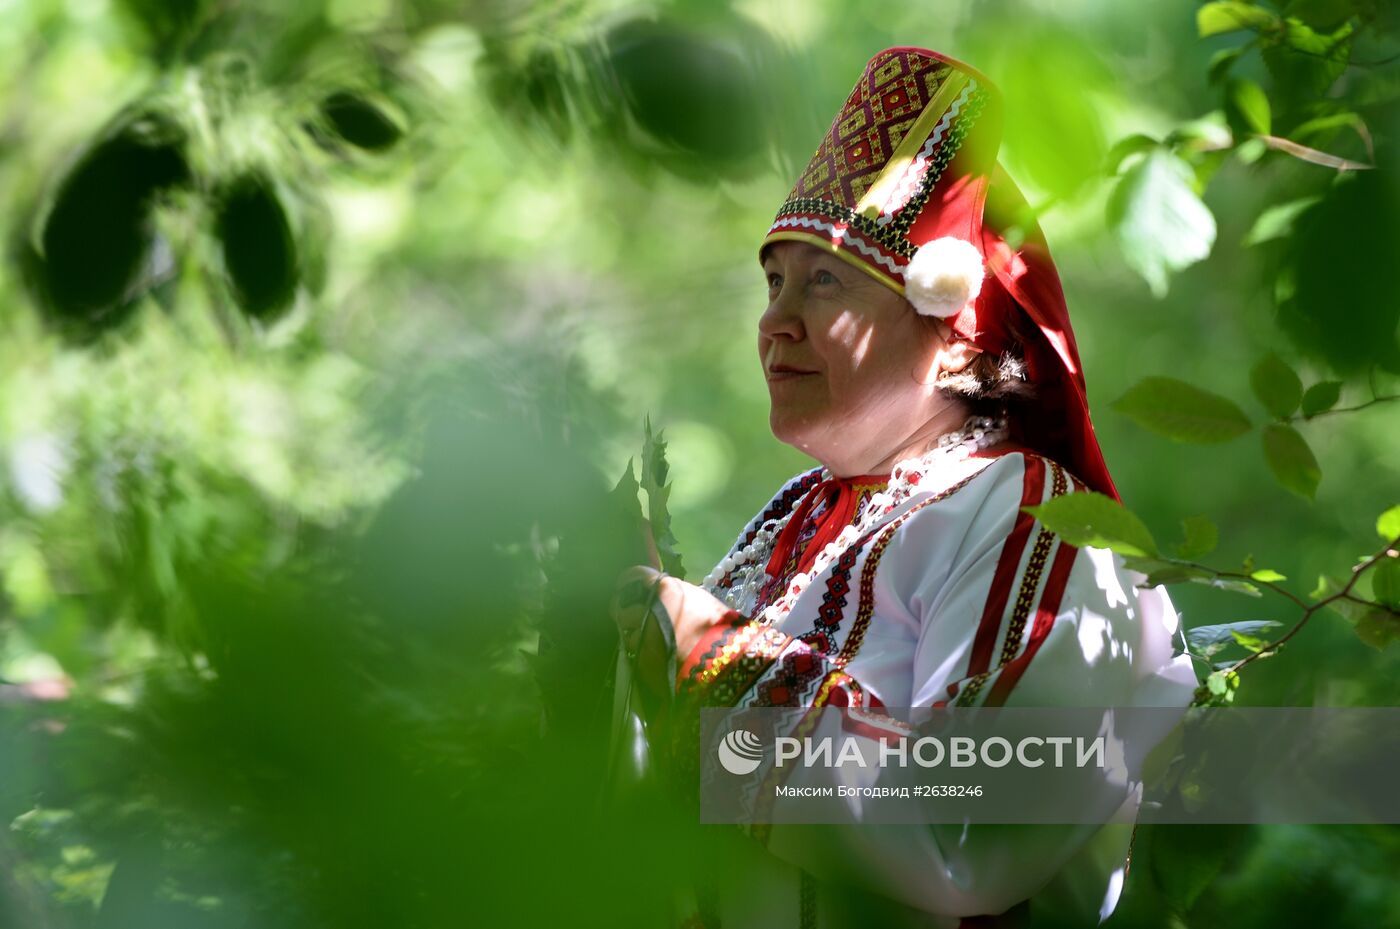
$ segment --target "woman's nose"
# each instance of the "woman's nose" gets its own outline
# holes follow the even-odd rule
[[[802,338],[803,332],[801,295],[794,288],[785,286],[769,303],[766,309],[759,319],[758,326],[760,335],[771,339],[784,336],[795,340]]]

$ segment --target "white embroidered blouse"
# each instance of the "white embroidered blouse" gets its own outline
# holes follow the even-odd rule
[[[1085,487],[1059,464],[1025,449],[943,463],[838,558],[811,576],[785,616],[770,625],[753,620],[715,628],[684,659],[676,680],[683,704],[714,706],[1187,706],[1198,684],[1177,615],[1163,588],[1139,589],[1143,578],[1107,549],[1072,547],[1020,508]],[[1030,910],[1052,912],[1059,924],[1095,926],[1115,908],[1126,872],[1136,808],[1128,804],[1104,826],[946,825],[877,826],[861,822],[859,800],[851,800],[846,825],[755,827],[752,835],[701,896],[691,926],[827,926],[857,918],[866,925],[956,927],[1011,925]],[[763,522],[785,515],[820,478],[816,469],[791,479],[747,526],[730,551],[739,550]],[[784,589],[775,583],[753,615]]]

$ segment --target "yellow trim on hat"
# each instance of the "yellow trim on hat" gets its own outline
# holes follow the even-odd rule
[[[873,185],[866,192],[854,209],[872,219],[880,214],[882,208],[936,125],[969,81],[968,76],[954,69],[898,145]]]
[[[829,238],[810,233],[793,230],[774,232],[765,237],[759,248],[760,256],[765,247],[774,242],[783,240],[804,242],[818,247],[833,254],[870,275],[903,297],[906,292],[903,285]]]

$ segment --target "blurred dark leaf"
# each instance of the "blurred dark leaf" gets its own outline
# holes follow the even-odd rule
[[[1280,31],[1272,34],[1262,50],[1263,59],[1274,81],[1274,98],[1280,102],[1278,109],[1292,111],[1302,104],[1324,96],[1344,71],[1351,52],[1352,28],[1349,23],[1329,34],[1318,33],[1296,18],[1288,17]]]
[[[1279,423],[1272,423],[1265,426],[1262,432],[1262,441],[1266,460],[1276,480],[1286,489],[1308,500],[1314,499],[1321,474],[1317,461],[1306,441],[1293,427]]]
[[[1400,638],[1400,615],[1392,611],[1373,609],[1357,620],[1355,628],[1358,637],[1366,644],[1379,650],[1383,650],[1389,645]]]
[[[1383,605],[1400,610],[1400,558],[1392,557],[1384,557],[1370,571],[1374,599]]]
[[[1250,373],[1250,383],[1256,398],[1276,419],[1286,419],[1297,409],[1302,397],[1303,390],[1301,382],[1294,370],[1274,353],[1270,353],[1255,364]]]
[[[1218,543],[1219,530],[1211,519],[1204,516],[1191,516],[1182,521],[1184,540],[1176,546],[1176,554],[1183,559],[1196,559],[1213,551]]]
[[[349,91],[339,91],[327,97],[321,104],[321,112],[330,126],[338,136],[356,147],[371,151],[382,151],[392,147],[404,136],[404,130],[401,124],[389,115],[388,105],[374,101],[362,94]]]
[[[681,21],[642,18],[614,26],[606,35],[607,66],[635,127],[650,142],[634,139],[643,149],[652,148],[658,156],[673,155],[731,169],[755,157],[768,143],[755,49],[737,26],[725,28],[689,25]],[[755,24],[744,27],[751,36],[759,30]]]
[[[119,117],[116,126],[83,155],[59,185],[40,237],[43,281],[48,304],[61,324],[102,328],[118,322],[145,281],[152,239],[151,206],[157,193],[191,180],[184,152],[185,132],[171,119],[154,112]]]
[[[1280,306],[1280,322],[1299,350],[1325,361],[1341,374],[1357,371],[1372,363],[1400,372],[1400,349],[1396,332],[1400,317],[1400,302],[1393,298],[1400,289],[1400,267],[1393,257],[1400,252],[1400,201],[1393,176],[1388,171],[1380,170],[1343,174],[1321,202],[1297,216],[1287,255],[1295,283],[1293,298]]]
[[[1243,830],[1238,825],[1154,825],[1147,828],[1150,836],[1153,881],[1177,913],[1187,913],[1203,892],[1217,877],[1243,841]]]
[[[225,269],[235,298],[246,313],[259,320],[271,320],[287,309],[295,295],[299,280],[297,245],[287,213],[273,181],[264,174],[250,173],[237,177],[217,194],[215,229],[222,250]]]
[[[1230,71],[1239,60],[1244,51],[1243,47],[1218,51],[1212,58],[1207,72],[1209,82],[1216,85],[1226,79]]]
[[[1338,381],[1323,381],[1309,387],[1302,397],[1301,404],[1301,410],[1304,416],[1309,418],[1330,409],[1336,405],[1340,398],[1342,383]]]

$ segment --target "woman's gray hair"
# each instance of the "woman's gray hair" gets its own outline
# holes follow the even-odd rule
[[[1026,366],[1018,351],[1009,350],[996,357],[980,352],[962,371],[942,373],[935,382],[937,388],[966,400],[1000,400],[1033,396],[1035,392],[1026,375]]]

